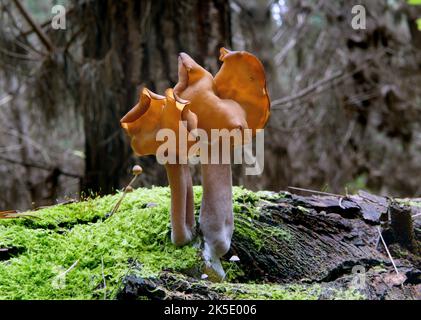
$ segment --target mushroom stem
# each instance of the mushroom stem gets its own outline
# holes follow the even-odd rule
[[[181,246],[186,244],[192,240],[194,235],[194,228],[195,226],[194,215],[193,194],[191,177],[188,165],[186,164],[167,164],[165,165],[171,190],[171,224],[172,228],[171,239],[176,246]]]
[[[215,274],[209,276],[216,276],[216,280],[224,280],[225,274],[220,261],[220,258],[227,253],[230,247],[234,227],[232,205],[232,177],[230,164],[202,164],[202,179],[203,193],[201,209],[199,221],[204,240],[203,256],[205,260],[206,266],[210,272]]]

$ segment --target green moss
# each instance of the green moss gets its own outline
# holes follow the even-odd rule
[[[106,221],[104,217],[118,200],[119,195],[92,198],[82,202],[55,206],[32,212],[37,218],[0,220],[0,248],[9,247],[19,248],[17,255],[5,261],[0,261],[0,299],[101,299],[105,296],[109,299],[115,298],[125,275],[134,274],[144,277],[158,277],[162,270],[171,270],[180,272],[197,269],[200,264],[200,255],[197,249],[190,245],[180,248],[173,246],[170,240],[170,221],[169,217],[170,193],[168,188],[157,187],[150,189],[140,188],[128,194],[117,213]],[[236,235],[261,248],[277,239],[284,241],[291,241],[291,235],[281,227],[271,226],[262,222],[263,213],[258,209],[257,204],[263,196],[238,187],[233,187]],[[260,284],[246,284],[225,283],[221,284],[209,284],[233,299],[316,299],[321,295],[319,286]],[[244,273],[236,262],[223,262],[227,275],[227,281],[233,281]],[[194,187],[196,213],[200,209],[201,187]],[[349,292],[339,292],[346,297],[355,297]],[[106,288],[102,288],[105,275]]]
[[[240,268],[238,263],[236,262],[226,261],[222,261],[222,264],[224,269],[226,273],[226,281],[228,282],[235,281],[237,278],[245,275],[244,271]]]
[[[330,297],[333,300],[364,300],[365,298],[365,296],[358,291],[358,290],[350,288],[345,290],[335,289],[332,293]]]
[[[145,277],[156,276],[164,269],[178,271],[195,268],[198,262],[198,250],[192,246],[177,248],[171,244],[169,211],[170,201],[170,192],[168,188],[156,187],[151,189],[138,189],[127,195],[118,212],[108,220],[103,219],[119,198],[120,194],[93,198],[81,202],[50,207],[30,213],[37,218],[0,220],[0,247],[10,247],[19,248],[20,254],[6,261],[0,261],[0,299],[85,299],[102,298],[105,292],[108,298],[114,298],[121,284],[122,277],[131,271]],[[244,216],[253,217],[258,213],[254,205],[260,199],[254,193],[239,187],[233,187],[233,195],[235,200],[234,205]],[[231,263],[226,266],[230,280],[243,273],[237,265]],[[200,210],[201,194],[201,187],[195,187],[195,209]],[[103,272],[106,280],[106,293],[102,287]],[[265,235],[276,234],[275,230]],[[256,234],[254,239],[263,238]],[[68,270],[76,262],[76,267]],[[59,276],[65,272],[65,277]]]
[[[119,195],[104,197],[78,203],[47,208],[33,213],[40,218],[29,220],[16,219],[0,221],[0,247],[23,247],[25,252],[6,261],[0,262],[0,299],[90,299],[103,296],[102,281],[102,272],[104,272],[107,288],[107,297],[114,298],[123,277],[130,269],[129,259],[137,261],[138,271],[142,276],[157,275],[162,269],[183,270],[193,267],[197,261],[197,250],[191,246],[177,248],[171,244],[169,218],[169,188],[154,188],[152,189],[139,189],[128,195],[117,213],[108,220],[102,221],[103,217],[117,200]],[[63,279],[57,276],[77,261],[77,265],[65,275],[65,285],[56,285]],[[157,203],[154,207],[146,207],[150,202]]]
[[[236,234],[241,238],[246,238],[252,241],[253,245],[259,250],[269,243],[274,239],[288,241],[292,241],[292,236],[287,230],[282,228],[282,226],[272,226],[260,221],[260,218],[262,214],[260,207],[256,207],[255,205],[260,199],[256,194],[250,195],[250,191],[237,188],[237,193],[242,191],[245,193],[242,197],[240,196],[234,197],[235,201],[233,205],[233,210],[235,214],[235,226]],[[247,202],[243,200],[247,198]]]
[[[233,299],[267,300],[317,300],[321,299],[344,300],[361,300],[365,297],[355,289],[339,289],[325,288],[318,284],[309,285],[299,284],[286,285],[276,284],[258,284],[251,283],[247,284],[217,284],[212,286],[217,290],[221,292]]]
[[[215,289],[222,291],[226,295],[233,299],[269,300],[315,300],[319,298],[321,291],[320,285],[307,286],[301,285],[288,285],[266,284],[224,284],[222,285],[215,285]]]
[[[402,199],[396,198],[395,200],[400,203],[406,205],[414,207],[421,207],[421,201],[416,201],[409,199]]]

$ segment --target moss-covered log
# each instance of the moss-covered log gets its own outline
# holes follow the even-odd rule
[[[391,251],[400,272],[406,278],[399,282],[395,276],[393,268],[384,250],[378,243],[378,231],[379,219],[387,210],[385,203],[374,204],[375,197],[350,196],[345,198],[335,197],[305,197],[287,193],[254,192],[234,187],[235,229],[232,246],[223,263],[227,273],[226,282],[216,284],[202,279],[202,264],[199,238],[192,244],[177,249],[170,242],[169,203],[169,188],[140,189],[127,195],[118,212],[109,219],[104,218],[118,198],[118,195],[110,196],[46,208],[32,213],[28,218],[0,220],[0,248],[2,253],[0,264],[0,299],[199,299],[348,299],[366,298],[371,299],[410,299],[419,297],[421,275],[419,257],[407,254],[402,247],[391,245]],[[195,187],[195,208],[197,215],[200,208],[201,187]],[[419,242],[419,222],[414,222],[416,241]],[[234,254],[240,261],[229,261]]]

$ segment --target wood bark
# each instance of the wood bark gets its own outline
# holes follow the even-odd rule
[[[240,257],[239,266],[244,273],[235,278],[235,282],[243,283],[302,284],[306,285],[319,284],[322,288],[333,289],[348,289],[355,279],[356,274],[361,272],[364,276],[363,285],[358,290],[368,299],[421,299],[421,257],[402,254],[401,249],[389,239],[387,242],[400,274],[396,275],[392,263],[380,243],[377,229],[388,209],[386,198],[371,195],[360,191],[359,195],[347,197],[321,196],[304,196],[288,194],[280,198],[274,198],[272,194],[258,204],[260,215],[247,219],[236,213],[236,227],[230,252],[225,256],[227,260],[233,255]],[[133,299],[142,296],[152,299],[224,299],[228,297],[221,291],[215,290],[213,286],[199,281],[201,274],[191,270],[185,272],[190,278],[182,280],[170,272],[163,272],[159,278],[143,279],[130,274],[125,278],[123,287],[118,296],[121,299]],[[250,225],[263,242],[259,247],[251,236],[239,231],[246,224]],[[267,230],[274,228],[281,231],[281,236],[270,235]],[[415,229],[419,230],[421,223],[415,220]],[[320,299],[330,299],[329,295],[321,294]],[[420,238],[419,232],[414,240],[419,244]],[[244,211],[249,205],[245,201]],[[391,230],[384,228],[386,233]]]
[[[413,220],[411,212],[411,208],[409,206],[401,205],[396,202],[392,202],[389,208],[390,217],[391,221],[391,227],[393,234],[395,240],[402,246],[406,248],[415,254],[419,254],[419,246],[416,240],[414,231]]]

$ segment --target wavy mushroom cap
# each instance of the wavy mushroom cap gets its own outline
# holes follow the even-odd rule
[[[187,155],[188,148],[196,141],[190,135],[190,141],[187,140],[191,131],[197,128],[197,124],[198,120],[196,114],[190,110],[190,101],[184,100],[177,96],[171,88],[166,90],[166,103],[161,116],[160,127],[163,129],[169,129],[174,132],[176,139],[176,145],[172,147],[176,154]],[[187,143],[186,145],[181,139],[184,139]],[[185,146],[187,150],[182,150]]]
[[[223,99],[231,99],[237,102],[245,110],[248,126],[249,128],[255,130],[264,128],[270,115],[270,101],[267,90],[265,74],[263,66],[259,59],[250,53],[243,51],[230,51],[224,48],[220,48],[220,59],[223,63],[219,71],[215,76],[214,80],[218,96]]]
[[[180,97],[184,96],[192,96],[199,93],[199,91],[206,90],[213,90],[214,83],[213,82],[213,75],[201,66],[193,59],[189,55],[185,53],[180,53],[178,59],[178,82],[174,88],[174,93]],[[189,100],[191,99],[185,98]]]
[[[131,146],[135,153],[140,156],[147,155],[154,155],[159,145],[155,138],[160,124],[161,117],[165,104],[165,97],[154,93],[146,88],[143,88],[140,93],[139,101],[120,121],[122,127],[131,138]]]
[[[174,92],[177,96],[190,101],[189,109],[197,115],[198,119],[198,128],[204,129],[210,138],[212,129],[226,129],[230,130],[237,129],[243,130],[248,128],[244,109],[235,101],[228,99],[221,99],[216,94],[213,76],[206,70],[197,63],[187,54],[181,53],[179,56],[179,62],[178,69],[179,79],[177,84],[174,88]]]

